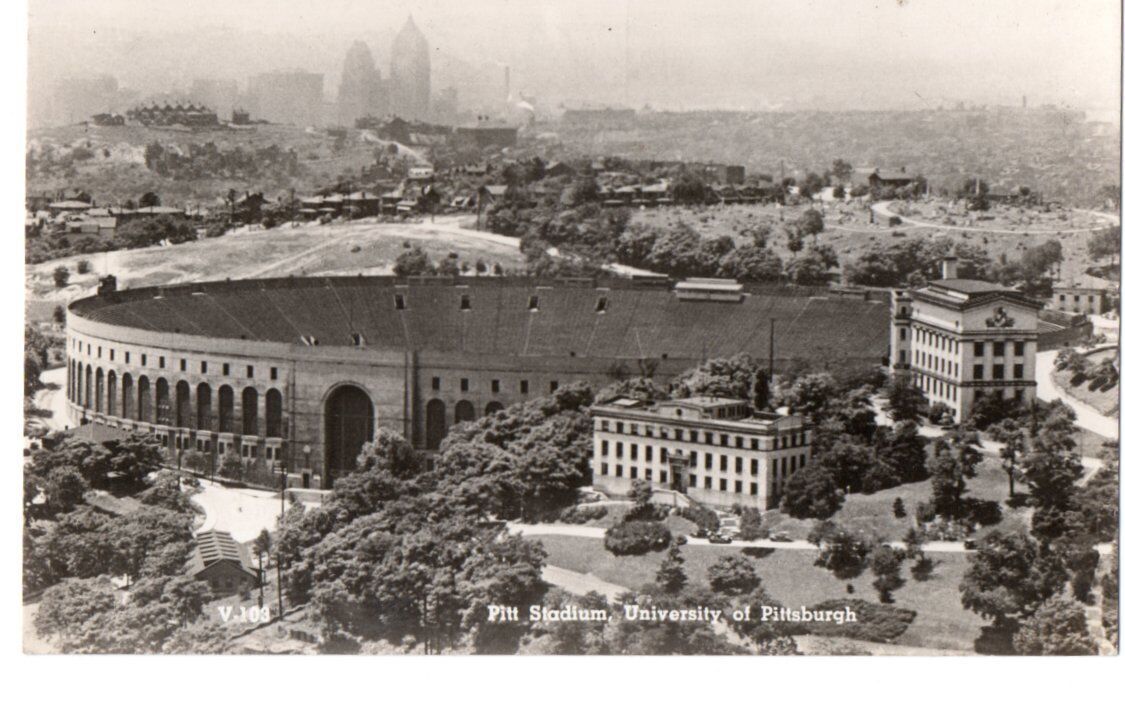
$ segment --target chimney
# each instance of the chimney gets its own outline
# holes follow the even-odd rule
[[[953,256],[949,256],[942,259],[941,276],[943,280],[950,280],[957,279],[958,275],[958,259]]]

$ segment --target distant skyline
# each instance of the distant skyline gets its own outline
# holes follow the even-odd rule
[[[775,0],[682,2],[670,0],[502,0],[389,2],[385,0],[323,0],[315,4],[265,0],[171,2],[167,0],[30,0],[29,90],[32,109],[58,79],[106,73],[142,94],[175,88],[186,89],[194,78],[244,79],[260,71],[301,69],[325,74],[326,100],[334,101],[346,50],[357,38],[368,42],[379,70],[387,74],[390,39],[410,13],[429,41],[434,68],[434,91],[468,81],[491,67],[512,66],[512,92],[533,95],[553,111],[563,104],[650,106],[659,109],[916,109],[956,103],[1018,104],[1025,94],[1032,105],[1051,103],[1107,113],[1120,105],[1120,5],[1114,0],[849,0]]]

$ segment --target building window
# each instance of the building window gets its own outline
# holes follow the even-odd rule
[[[659,474],[660,474],[660,482],[663,483],[667,483],[667,472],[662,470]]]
[[[1014,342],[1013,347],[1013,354],[1018,357],[1024,355],[1025,349],[1025,342]]]
[[[606,296],[600,296],[597,301],[595,311],[598,313],[604,313],[607,309],[608,301]]]
[[[742,457],[735,457],[734,464],[734,470],[736,474],[741,474],[743,469],[743,464]]]
[[[500,393],[500,381],[497,379],[493,379],[491,382],[491,389],[492,393]]]
[[[405,310],[405,298],[403,294],[394,294],[394,306],[395,310]]]
[[[751,459],[750,463],[750,472],[752,476],[757,476],[758,472],[758,459]]]
[[[606,463],[601,463],[601,474],[604,476],[608,476],[609,471],[608,464]]]
[[[1015,400],[1019,403],[1023,404],[1024,400],[1024,389],[1017,389],[1014,393]]]
[[[539,311],[539,298],[536,294],[529,297],[528,309],[531,311]]]
[[[734,489],[733,491],[737,493],[741,493],[742,491],[742,482],[741,480],[737,480],[735,481],[734,482]]]
[[[682,442],[683,438],[683,433],[682,429],[676,428],[678,429],[674,429],[674,439],[678,442]]]
[[[147,366],[147,354],[142,354],[141,359],[141,365],[143,366]]]
[[[461,378],[460,383],[460,389],[463,393],[469,391],[469,382],[468,378]]]
[[[278,380],[278,367],[270,367],[270,380]]]
[[[553,393],[558,390],[559,385],[558,381],[551,381],[549,385],[549,390],[552,394]]]
[[[704,453],[704,467],[707,469],[711,469],[712,465],[712,454],[708,452],[709,453]]]
[[[698,464],[698,453],[695,451],[690,451],[689,464],[694,467]]]
[[[182,372],[186,372],[187,370],[187,360],[185,359],[180,359],[180,371]]]
[[[615,469],[616,477],[620,478],[623,477],[623,466],[619,464],[614,467],[616,468]]]
[[[974,357],[983,357],[985,344],[982,342],[974,342]]]
[[[660,453],[660,463],[667,463],[668,457],[667,448],[661,448]]]
[[[624,454],[624,444],[620,442],[615,442],[616,457],[621,458]]]
[[[799,458],[799,465],[800,467],[804,467],[806,463],[806,456],[805,454],[801,454]]]
[[[440,391],[441,387],[441,381],[440,377],[432,377],[431,382],[431,387],[433,391]]]
[[[689,442],[696,443],[698,442],[698,431],[691,430],[689,434]]]
[[[900,332],[899,336],[900,340],[906,340],[907,336],[907,330],[905,327],[901,328],[900,327]]]
[[[114,349],[110,349],[109,354],[109,359],[112,361],[116,360],[115,359],[115,353]]]
[[[607,440],[602,440],[601,445],[601,453],[604,457],[604,455],[608,455],[609,451],[608,442]]]
[[[652,445],[646,445],[645,448],[645,458],[644,458],[646,462],[651,462],[653,454]]]
[[[757,439],[751,439],[750,444],[750,449],[753,450],[759,450],[759,440]]]
[[[230,375],[230,367],[229,363],[223,363],[222,368],[222,373],[225,377]]]
[[[725,472],[727,469],[727,455],[720,455],[720,470]]]
[[[165,367],[165,357],[163,356],[159,356],[158,361],[158,365],[160,369],[164,369]]]
[[[735,448],[740,449],[742,449],[744,444],[743,442],[743,438],[740,436],[736,436],[735,439]]]
[[[984,366],[980,364],[976,364],[973,368],[973,379],[978,380],[984,379]]]
[[[750,484],[750,494],[755,497],[758,493],[758,485],[755,481]]]
[[[635,466],[631,466],[630,469],[630,479],[637,479],[638,475],[638,468]]]
[[[1023,364],[1015,364],[1013,367],[1013,379],[1023,379]]]
[[[992,379],[1003,379],[1004,373],[1004,365],[1000,364],[993,364]]]
[[[993,353],[994,357],[1003,357],[1005,353],[1005,344],[1003,341],[993,342]]]
[[[254,376],[254,367],[252,366],[247,366],[246,369],[246,377],[252,379]]]
[[[709,476],[705,476],[704,479],[704,489],[711,489],[712,487],[712,478]]]
[[[208,371],[208,365],[207,361],[201,361],[200,366],[201,370],[200,370],[202,374],[206,374]]]
[[[689,477],[689,487],[694,488],[697,486],[697,478],[695,474],[691,474]]]
[[[644,474],[644,478],[647,482],[652,480],[652,470],[650,469],[645,469]]]
[[[520,394],[528,394],[529,390],[529,384],[528,380],[520,380]]]
[[[131,362],[131,353],[127,351],[126,353],[125,351],[125,363],[127,364]]]
[[[638,445],[633,442],[630,446],[630,459],[635,461],[638,457]]]
[[[471,310],[471,303],[469,295],[463,294],[460,299],[460,310]]]
[[[720,446],[726,447],[728,444],[728,434],[720,434],[719,438],[719,442]]]
[[[727,491],[727,480],[721,478],[719,481],[719,490],[724,492]]]
[[[713,436],[711,432],[704,432],[704,443],[710,445],[712,444],[713,440]]]

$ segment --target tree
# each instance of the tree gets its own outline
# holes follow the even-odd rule
[[[926,443],[924,438],[919,434],[917,424],[906,420],[895,424],[888,436],[885,431],[877,434],[876,450],[880,460],[890,466],[896,479],[896,484],[915,482],[926,479],[929,475],[926,466]]]
[[[651,482],[643,480],[633,480],[627,495],[628,499],[634,502],[634,509],[643,509],[648,507],[652,499],[653,491]]]
[[[54,309],[52,315],[53,321],[58,324],[63,324],[66,320],[66,311],[61,305],[57,305]]]
[[[807,467],[796,472],[785,482],[782,509],[786,513],[796,518],[828,518],[839,509],[844,500],[842,492],[838,488],[834,476],[828,471],[820,467],[815,457],[813,462]]]
[[[851,164],[841,159],[835,159],[832,164],[832,173],[839,182],[848,181],[853,171],[853,168]]]
[[[730,358],[713,358],[675,378],[671,384],[671,393],[673,397],[714,396],[739,399],[749,399],[754,395],[759,380],[758,376],[759,368],[751,355],[745,352]]]
[[[755,375],[753,390],[753,400],[754,408],[758,410],[767,410],[771,408],[771,400],[770,377],[768,370],[759,368]]]
[[[921,389],[914,384],[910,376],[903,374],[897,374],[888,389],[888,412],[891,418],[896,421],[908,421],[917,422],[926,404],[926,398]]]
[[[1025,449],[1023,427],[1013,419],[1009,418],[992,427],[991,436],[1002,444],[999,453],[1004,471],[1008,474],[1009,482],[1009,497],[1015,497],[1015,484],[1019,471],[1019,458]]]
[[[1064,564],[1058,556],[1044,549],[1023,533],[1000,534],[993,532],[980,542],[978,550],[969,555],[970,567],[965,573],[959,587],[963,607],[973,611],[987,620],[994,620],[1000,629],[1008,629],[1013,622],[1029,617],[1045,601],[1062,590],[1068,580]]]
[[[782,271],[782,261],[772,250],[760,244],[757,238],[752,245],[746,244],[737,247],[722,258],[719,265],[719,274],[725,277],[731,277],[743,282],[766,282],[777,283],[780,279]]]
[[[683,568],[684,560],[677,545],[674,541],[669,547],[668,551],[656,574],[656,581],[663,591],[669,594],[675,594],[682,591],[688,580]]]
[[[57,288],[62,288],[67,286],[70,276],[69,270],[63,266],[57,266],[53,272],[53,277],[54,283]]]
[[[145,192],[139,199],[139,208],[157,207],[161,206],[161,198],[155,192]]]
[[[808,208],[798,218],[796,224],[799,235],[803,238],[809,236],[816,237],[824,231],[824,223],[823,216],[819,210],[814,208]]]
[[[963,497],[967,489],[966,480],[975,477],[977,464],[981,461],[976,434],[959,429],[951,438],[949,442],[941,441],[935,444],[934,455],[930,468],[932,479],[933,505],[937,514],[949,518],[958,519],[962,515]]]
[[[764,524],[759,510],[755,507],[749,507],[743,509],[740,515],[739,537],[744,540],[757,540],[769,537],[769,530]]]
[[[749,594],[761,587],[761,580],[756,573],[750,557],[746,555],[741,554],[736,556],[724,556],[708,568],[707,573],[709,585],[714,593],[732,596]]]
[[[244,467],[241,457],[234,451],[227,451],[220,462],[219,473],[222,477],[232,480],[239,481],[243,479]]]
[[[1071,453],[1051,453],[1035,451],[1025,456],[1020,468],[1028,485],[1036,509],[1032,521],[1032,533],[1041,539],[1052,540],[1061,536],[1072,528],[1068,514],[1073,508],[1077,482],[1081,477],[1083,468],[1077,456]]]
[[[1024,655],[1096,655],[1098,649],[1087,627],[1085,609],[1080,603],[1062,594],[1056,594],[1042,604],[1034,613],[1021,624],[1013,639],[1013,645],[1017,653]]]
[[[872,571],[876,576],[873,585],[880,595],[880,602],[885,603],[894,603],[892,592],[902,586],[905,582],[900,572],[903,553],[888,545],[884,544],[874,550],[869,559]]]
[[[813,565],[825,568],[840,579],[850,579],[860,575],[867,566],[867,557],[874,547],[868,540],[839,526],[832,521],[820,521],[810,532],[807,537],[808,541],[817,546],[819,552]]]
[[[397,256],[392,272],[397,276],[402,277],[430,275],[434,274],[434,268],[427,253],[422,248],[413,248]]]
[[[898,519],[905,518],[907,514],[904,503],[901,497],[896,497],[892,506],[893,516]]]

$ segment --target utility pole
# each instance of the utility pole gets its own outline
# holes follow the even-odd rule
[[[774,329],[775,319],[770,317],[769,351],[769,363],[768,367],[769,379],[772,385],[774,372]]]

